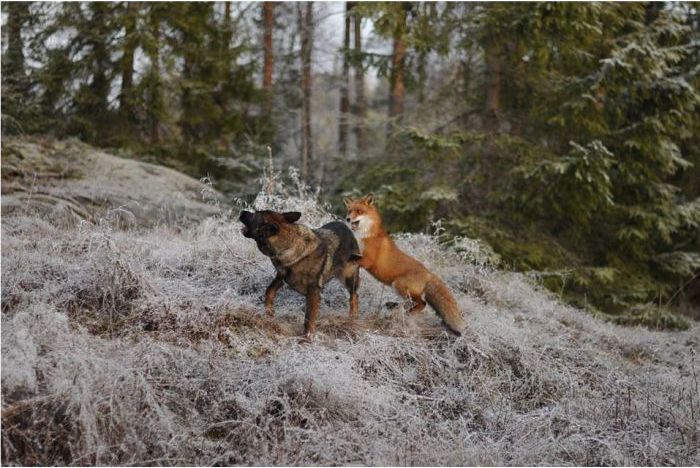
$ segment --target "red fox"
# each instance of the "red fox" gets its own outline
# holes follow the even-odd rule
[[[419,313],[425,308],[426,302],[432,306],[442,319],[446,326],[457,335],[461,335],[465,325],[455,300],[445,283],[416,260],[400,250],[389,236],[384,229],[379,211],[374,205],[374,196],[370,194],[359,199],[344,199],[347,210],[347,220],[358,242],[362,254],[358,264],[371,273],[377,280],[394,288],[400,296],[413,301],[413,306],[408,313],[414,315]]]

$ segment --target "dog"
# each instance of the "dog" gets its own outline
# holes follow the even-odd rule
[[[238,218],[243,224],[242,233],[245,237],[253,239],[262,253],[270,258],[277,274],[265,292],[265,310],[268,315],[274,316],[274,301],[278,291],[285,283],[297,292],[306,296],[306,305],[304,327],[304,339],[309,342],[314,336],[320,303],[320,295],[323,288],[331,279],[336,278],[343,281],[350,295],[350,318],[358,317],[359,261],[360,257],[358,244],[351,230],[343,222],[331,222],[315,230],[297,222],[302,214],[298,212],[277,212],[265,210],[252,212],[243,210]]]

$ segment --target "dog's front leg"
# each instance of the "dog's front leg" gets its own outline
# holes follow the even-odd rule
[[[265,308],[266,314],[270,316],[274,316],[274,301],[278,291],[284,283],[284,276],[278,272],[276,276],[266,290],[265,295]]]
[[[317,287],[312,287],[307,291],[306,298],[306,310],[304,326],[305,328],[305,335],[304,337],[306,341],[311,341],[316,327],[316,321],[317,321],[320,304],[320,297],[321,289]]]

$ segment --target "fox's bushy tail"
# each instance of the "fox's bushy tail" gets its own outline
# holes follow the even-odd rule
[[[438,314],[442,319],[446,326],[454,333],[459,336],[464,332],[465,324],[458,307],[456,300],[444,282],[434,275],[426,284],[425,294],[425,298],[428,303]]]

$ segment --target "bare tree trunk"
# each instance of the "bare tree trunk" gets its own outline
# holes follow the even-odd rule
[[[108,3],[89,3],[92,18],[89,24],[94,36],[90,38],[89,43],[92,49],[94,58],[94,68],[91,82],[87,85],[92,95],[82,104],[81,114],[96,124],[96,128],[101,129],[108,115],[108,100],[110,89],[110,84],[107,74],[110,58],[107,42],[108,36],[107,32],[109,17],[112,9]]]
[[[510,125],[509,133],[519,136],[523,136],[524,118],[526,114],[528,96],[532,96],[532,90],[528,83],[527,76],[526,61],[520,60],[511,71],[512,75],[507,79],[513,84],[516,91],[515,95],[509,105],[508,114],[508,122]],[[513,43],[513,49],[516,50],[516,45]]]
[[[487,93],[485,107],[484,128],[486,131],[495,132],[499,131],[500,126],[501,108],[501,91],[502,73],[501,50],[498,48],[492,48],[485,51],[485,56],[487,79]],[[492,193],[497,175],[494,170],[496,159],[500,155],[493,140],[488,140],[484,151],[484,155],[477,164],[477,171],[481,171],[487,193]],[[488,204],[487,199],[482,199],[482,202]]]
[[[220,45],[222,58],[227,54],[231,45],[231,40],[233,36],[232,24],[231,7],[231,2],[225,2],[224,16],[223,33],[221,43]],[[230,71],[230,64],[227,60],[226,66],[228,71]]]
[[[354,130],[356,138],[358,152],[365,154],[367,150],[367,145],[365,127],[366,105],[364,68],[361,60],[362,44],[361,24],[362,18],[359,12],[355,12],[353,16],[354,28],[354,54],[355,58],[354,69],[355,91],[355,103],[353,107],[355,118],[355,123]]]
[[[134,54],[137,42],[136,34],[136,20],[138,13],[139,3],[135,2],[128,2],[124,18],[125,33],[124,44],[124,51],[122,59],[122,78],[119,109],[121,117],[124,122],[131,122],[134,120],[133,113],[133,98],[132,94],[134,66]]]
[[[263,86],[266,96],[265,109],[268,114],[272,110],[272,88],[273,82],[272,78],[273,68],[273,45],[272,38],[274,23],[274,2],[268,1],[263,2],[263,21],[264,35],[263,40],[264,54],[263,77]]]
[[[198,104],[192,92],[190,83],[194,80],[194,65],[195,59],[193,53],[188,46],[183,53],[182,77],[184,84],[181,88],[180,93],[180,103],[182,111],[179,120],[179,126],[184,142],[186,152],[189,153],[192,145],[196,138],[196,130],[193,124],[193,115],[197,110]],[[183,30],[183,42],[188,43],[193,41],[189,32]]]
[[[24,42],[21,34],[23,25],[29,16],[28,2],[7,2],[7,20],[6,25],[7,31],[8,46],[3,58],[3,75],[14,80],[21,79],[24,75],[25,71]]]
[[[422,105],[425,101],[425,91],[427,79],[427,74],[426,70],[428,59],[427,53],[425,51],[421,51],[418,56],[417,73],[418,77],[418,102]]]
[[[498,49],[486,50],[487,91],[486,102],[486,127],[493,130],[498,128],[501,110],[500,106],[501,88],[501,79],[502,73],[501,60]]]
[[[22,30],[29,17],[29,4],[24,2],[3,3],[3,12],[7,12],[7,17],[3,32],[7,31],[7,49],[2,55],[2,104],[2,132],[5,133],[7,124],[12,122],[12,127],[22,130],[22,115],[27,108],[27,102],[29,95],[30,82],[25,71],[24,42],[22,36]],[[53,99],[49,108],[53,111]],[[49,101],[48,94],[43,98]]]
[[[311,123],[311,88],[312,84],[311,71],[311,59],[313,44],[313,2],[306,2],[303,8],[301,3],[297,4],[299,27],[301,35],[301,50],[302,72],[301,86],[302,98],[302,121],[301,125],[302,141],[302,151],[301,158],[302,166],[301,173],[303,181],[308,183],[310,179],[309,174],[309,167],[313,159],[313,147]]]
[[[340,111],[338,141],[338,148],[341,155],[347,158],[348,146],[348,118],[350,107],[350,72],[349,74],[350,66],[349,62],[350,44],[351,14],[352,2],[346,2],[345,27],[343,50],[342,81],[340,93]]]
[[[148,86],[148,110],[149,116],[148,121],[150,137],[150,144],[157,145],[160,141],[160,119],[163,103],[161,92],[160,79],[160,26],[159,13],[153,10],[156,4],[151,4],[149,14],[149,32],[151,36],[151,40],[149,45],[146,49],[150,62],[150,66]]]
[[[402,8],[402,16],[394,32],[393,39],[393,47],[391,77],[391,90],[389,114],[390,117],[400,117],[404,110],[405,90],[405,67],[406,45],[404,37],[406,26],[406,10]]]

